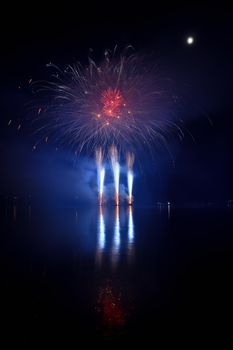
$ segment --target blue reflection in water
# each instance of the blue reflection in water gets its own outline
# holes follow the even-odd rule
[[[103,250],[105,246],[105,224],[103,215],[102,208],[100,208],[99,217],[99,224],[98,241],[98,248],[101,250]]]
[[[129,243],[133,243],[134,239],[134,225],[133,221],[132,206],[130,206],[128,212],[128,241]]]
[[[118,266],[117,265],[119,258],[119,253],[121,240],[120,233],[120,225],[119,212],[119,208],[120,207],[116,206],[115,211],[115,218],[114,229],[114,233],[112,247],[112,266],[114,269]]]
[[[97,227],[96,257],[96,262],[99,267],[102,264],[103,256],[109,256],[111,263],[112,269],[116,269],[121,255],[125,256],[124,252],[125,250],[130,262],[134,252],[134,245],[135,235],[134,231],[133,210],[131,206],[126,209],[116,206],[113,213],[112,208],[104,208],[104,213],[101,206],[98,214]],[[126,227],[124,223],[125,219],[125,215],[127,212],[127,222]],[[107,227],[105,222],[105,218],[107,218]],[[109,246],[108,241],[110,244]]]
[[[170,219],[171,213],[171,205],[169,201],[168,203],[168,219]]]
[[[116,206],[115,213],[115,220],[114,231],[113,246],[113,250],[116,252],[118,252],[120,247],[120,225],[119,212],[119,208],[120,207]]]
[[[132,257],[134,253],[134,230],[133,213],[132,206],[129,206],[128,211],[128,256],[130,263],[132,258]]]
[[[102,207],[100,207],[99,214],[98,226],[97,241],[96,258],[96,262],[98,266],[100,266],[102,262],[102,257],[105,247],[105,223],[103,214]]]

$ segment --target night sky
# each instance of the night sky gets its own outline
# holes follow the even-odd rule
[[[16,125],[25,112],[25,105],[30,97],[25,88],[29,79],[37,80],[46,77],[46,63],[51,62],[61,65],[72,63],[76,59],[86,64],[89,48],[93,49],[96,60],[100,59],[105,49],[118,45],[121,49],[130,44],[134,47],[136,52],[152,54],[162,75],[169,78],[172,82],[173,93],[180,98],[180,107],[175,113],[185,121],[185,126],[191,131],[195,141],[186,133],[184,140],[180,142],[172,138],[169,144],[175,159],[175,167],[166,151],[161,148],[154,150],[155,156],[154,161],[140,153],[139,157],[144,159],[143,167],[137,165],[136,174],[135,198],[147,204],[157,200],[187,201],[224,201],[233,198],[232,166],[233,156],[232,120],[233,106],[232,92],[233,70],[233,33],[232,24],[233,12],[227,3],[221,2],[221,8],[209,1],[201,2],[186,1],[170,5],[157,2],[154,7],[145,4],[133,5],[110,2],[104,6],[99,4],[82,6],[68,4],[51,8],[46,5],[31,5],[31,8],[14,8],[14,16],[11,7],[1,14],[7,21],[1,21],[1,69],[0,91],[1,101],[0,107],[1,123],[0,159],[1,175],[0,194],[23,195],[44,193],[62,198],[70,198],[77,194],[81,200],[92,198],[89,187],[94,169],[93,161],[88,162],[84,155],[79,165],[74,166],[73,155],[65,148],[56,153],[54,144],[32,152],[33,136],[23,128],[18,132],[15,126],[7,127],[8,121],[12,119]],[[195,42],[189,46],[187,40],[192,35]]]

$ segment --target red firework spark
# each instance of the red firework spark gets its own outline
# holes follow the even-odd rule
[[[103,91],[101,98],[101,102],[103,106],[102,109],[103,114],[108,117],[113,117],[118,118],[120,117],[122,108],[125,106],[124,100],[119,90],[118,89],[114,89],[108,88],[107,90]]]

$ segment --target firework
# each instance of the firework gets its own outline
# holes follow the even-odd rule
[[[101,148],[97,148],[96,151],[96,156],[97,174],[98,189],[99,197],[99,204],[102,205],[103,201],[104,180],[105,176],[105,170],[103,164],[103,153]]]
[[[114,181],[115,195],[115,203],[117,207],[119,204],[119,187],[120,169],[120,165],[118,159],[118,153],[117,148],[113,145],[110,149],[110,156],[112,169]]]
[[[119,188],[120,166],[118,160],[118,154],[127,154],[128,205],[132,205],[133,172],[132,168],[134,159],[133,154],[145,147],[151,148],[153,144],[163,144],[170,153],[167,143],[167,137],[175,132],[181,140],[184,135],[182,129],[173,120],[174,114],[169,113],[173,108],[174,99],[170,97],[163,85],[163,81],[145,57],[137,55],[130,46],[121,52],[106,50],[103,59],[98,62],[94,61],[92,57],[88,57],[88,63],[84,66],[78,61],[61,69],[50,62],[47,66],[52,72],[49,80],[33,82],[30,78],[28,82],[36,99],[36,111],[33,115],[33,127],[38,138],[33,147],[35,151],[41,142],[54,142],[57,150],[64,145],[70,146],[76,155],[83,151],[91,154],[96,153],[96,158],[98,182],[99,204],[102,205],[103,201],[105,170],[103,163],[103,156],[111,148],[110,155],[115,187],[115,204],[119,205]],[[35,101],[31,110],[35,111]],[[21,129],[21,122],[17,127]],[[12,125],[10,119],[8,126]]]
[[[132,205],[133,197],[132,198],[133,180],[134,179],[133,170],[134,158],[135,158],[133,153],[129,153],[129,151],[126,156],[127,171],[127,175],[128,191],[128,204],[131,205]]]
[[[167,135],[174,131],[178,132],[179,136],[184,136],[181,130],[168,116],[169,112],[164,113],[164,106],[168,107],[172,99],[168,100],[168,94],[161,89],[161,80],[155,73],[154,68],[150,68],[144,58],[133,53],[131,46],[119,54],[106,50],[103,60],[97,63],[89,56],[88,65],[84,66],[77,62],[62,69],[50,63],[46,66],[52,68],[53,72],[49,81],[29,82],[39,104],[32,124],[37,128],[37,132],[44,140],[45,136],[56,143],[68,144],[75,150],[76,154],[84,150],[93,152],[97,148],[108,149],[113,143],[121,151],[126,152],[130,150],[136,151],[137,147],[146,146],[150,147],[153,142],[158,142],[167,145]]]

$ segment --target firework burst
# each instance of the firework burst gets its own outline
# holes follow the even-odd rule
[[[122,53],[106,50],[103,58],[98,64],[89,56],[88,63],[85,67],[78,62],[61,69],[51,63],[46,65],[53,70],[49,80],[33,82],[29,79],[29,84],[32,89],[37,101],[36,113],[33,113],[33,127],[38,137],[38,141],[34,145],[33,150],[36,150],[40,142],[49,142],[53,141],[56,145],[56,151],[60,146],[68,145],[73,149],[76,155],[83,151],[93,154],[95,152],[97,171],[97,181],[100,207],[103,202],[104,184],[105,176],[104,155],[109,155],[114,180],[115,194],[115,204],[119,206],[119,189],[120,167],[119,158],[123,152],[126,157],[128,192],[128,204],[132,205],[133,198],[132,194],[133,186],[133,167],[134,159],[138,149],[147,148],[151,149],[153,144],[162,144],[169,150],[167,143],[168,136],[175,133],[180,139],[184,136],[181,128],[173,120],[169,112],[172,100],[161,86],[161,81],[153,68],[148,65],[143,57],[139,56],[132,51],[132,47],[128,47]],[[33,102],[33,111],[36,106]],[[18,130],[22,129],[19,123]]]
[[[41,101],[34,121],[37,126],[37,133],[50,140],[53,139],[56,143],[69,144],[78,153],[84,150],[93,152],[96,148],[109,149],[113,143],[121,153],[130,150],[136,151],[138,147],[151,146],[154,141],[167,145],[167,136],[172,132],[176,132],[183,136],[181,129],[162,112],[167,96],[159,87],[161,83],[152,70],[148,68],[142,57],[131,53],[131,48],[127,48],[119,55],[114,52],[106,51],[103,60],[97,64],[91,57],[87,66],[83,66],[78,62],[68,66],[63,70],[52,64],[47,65],[54,71],[49,81],[41,81],[31,84],[38,100],[41,95]]]

